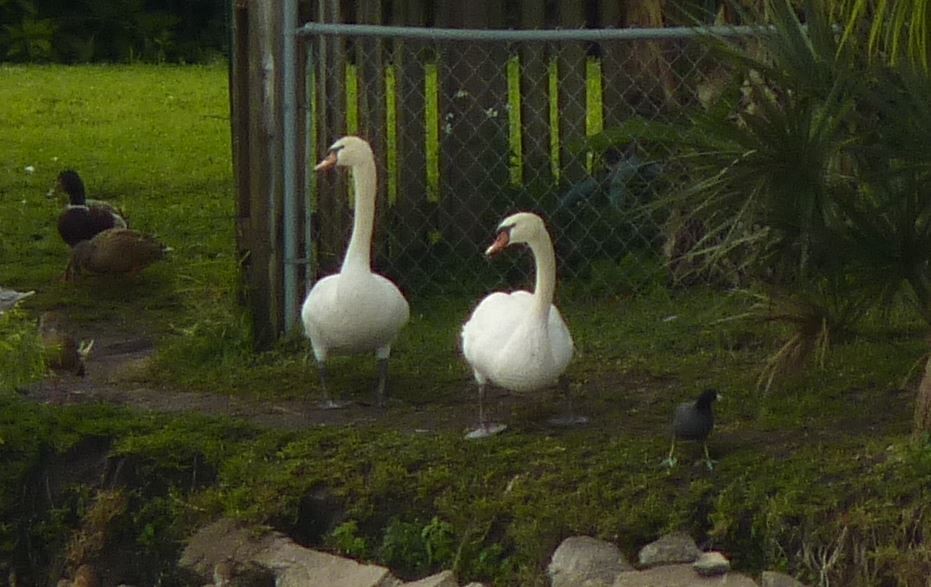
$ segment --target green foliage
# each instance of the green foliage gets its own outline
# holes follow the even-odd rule
[[[26,384],[36,381],[45,373],[45,367],[42,343],[38,333],[35,321],[16,308],[0,314],[0,394],[7,394]],[[4,440],[0,435],[0,446]]]
[[[836,15],[844,25],[842,44],[860,36],[866,35],[868,39],[867,48],[873,56],[888,60],[894,63],[905,61],[922,69],[927,73],[931,70],[931,45],[929,45],[929,4],[927,0],[910,0],[874,3],[863,0],[841,0],[830,3],[833,9],[832,16]]]
[[[866,40],[854,35],[841,39],[836,33],[828,3],[804,2],[801,21],[791,3],[784,0],[771,0],[765,5],[774,29],[754,42],[724,38],[708,40],[729,69],[732,81],[712,108],[691,113],[683,128],[634,122],[631,129],[607,133],[602,142],[640,129],[652,140],[674,144],[681,153],[674,164],[684,166],[685,185],[657,205],[678,212],[668,227],[672,235],[691,229],[695,243],[684,255],[703,270],[728,274],[763,291],[768,301],[760,306],[759,316],[789,324],[795,331],[764,371],[761,381],[771,383],[776,373],[790,371],[815,349],[821,350],[863,319],[869,310],[911,300],[919,316],[931,324],[931,192],[931,159],[920,145],[931,129],[928,101],[929,75],[906,64],[891,66],[867,59]]]
[[[358,525],[354,520],[350,520],[339,525],[330,532],[326,538],[326,545],[345,556],[356,558],[363,558],[368,556],[369,548],[366,539],[359,535]]]
[[[0,21],[7,23],[0,31],[0,56],[15,62],[145,62],[156,63],[173,62],[202,63],[215,61],[227,52],[226,8],[222,2],[204,1],[179,4],[167,1],[145,2],[141,0],[11,0],[0,4]]]

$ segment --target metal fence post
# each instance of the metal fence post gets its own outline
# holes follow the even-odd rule
[[[290,333],[298,323],[297,274],[298,265],[306,260],[297,257],[298,247],[298,200],[300,196],[297,179],[298,154],[297,79],[297,56],[296,52],[298,7],[297,0],[283,0],[282,5],[283,40],[282,63],[282,76],[283,98],[282,108],[283,126],[283,224],[283,324],[285,333]]]

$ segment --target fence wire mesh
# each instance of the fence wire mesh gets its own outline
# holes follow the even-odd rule
[[[527,256],[511,255],[489,264],[482,255],[500,219],[517,210],[536,211],[545,219],[554,240],[562,291],[591,296],[636,293],[674,278],[678,236],[667,232],[671,212],[650,205],[685,181],[667,146],[630,136],[631,120],[675,122],[688,108],[699,108],[712,99],[719,70],[704,43],[693,34],[640,40],[575,38],[542,41],[487,38],[406,38],[402,36],[355,35],[350,27],[343,31],[303,35],[306,81],[304,103],[308,117],[307,163],[311,166],[331,142],[345,134],[359,134],[370,141],[376,154],[379,182],[374,263],[377,270],[391,277],[412,294],[470,291],[506,282],[522,286],[533,271]],[[308,171],[309,238],[317,277],[336,271],[352,224],[347,181],[314,176]],[[628,133],[613,132],[626,125]]]

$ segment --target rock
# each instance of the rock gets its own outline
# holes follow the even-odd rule
[[[639,564],[643,567],[651,567],[663,564],[690,563],[698,559],[701,552],[691,537],[681,532],[675,532],[662,536],[657,540],[643,547],[640,551],[638,556]]]
[[[730,571],[730,562],[724,555],[716,551],[702,553],[692,566],[698,574],[706,577],[710,577],[724,574]]]
[[[407,583],[403,583],[402,587],[459,587],[458,581],[452,571],[447,570],[435,575],[416,581]]]
[[[179,564],[183,569],[193,572],[202,578],[205,582],[213,580],[217,564],[230,560],[237,567],[259,566],[274,574],[273,584],[279,587],[305,587],[309,585],[326,585],[330,587],[391,587],[402,583],[383,567],[358,563],[353,560],[301,547],[284,535],[266,528],[244,528],[229,519],[222,519],[198,531],[189,541],[182,554]]]
[[[464,586],[465,587],[486,587],[483,583],[475,582],[470,582],[470,583]]]
[[[806,587],[803,583],[788,575],[783,573],[772,571],[763,571],[761,578],[761,587]]]
[[[620,573],[611,587],[746,587],[758,587],[757,583],[752,579],[740,573],[730,572],[724,575],[712,577],[703,577],[697,574],[690,564],[678,564],[653,567],[645,570]]]
[[[587,536],[578,536],[565,539],[553,554],[548,570],[552,587],[577,587],[584,584],[591,587],[610,586],[620,572],[634,570],[616,546],[610,543]]]

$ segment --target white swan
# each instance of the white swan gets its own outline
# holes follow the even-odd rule
[[[569,331],[558,310],[552,303],[555,287],[555,257],[551,239],[541,218],[534,214],[525,212],[512,215],[500,223],[496,240],[486,251],[486,255],[492,255],[512,244],[527,243],[535,256],[536,280],[534,292],[518,291],[509,294],[500,292],[491,293],[481,301],[463,327],[461,337],[463,354],[472,368],[479,390],[479,428],[469,433],[467,438],[477,438],[492,435],[504,430],[504,424],[487,424],[484,412],[485,385],[490,382],[512,391],[532,391],[557,382],[573,357],[573,343]],[[572,416],[570,403],[570,417],[558,420],[560,424],[581,423],[587,419]]]
[[[379,364],[379,375],[376,390],[376,403],[384,406],[388,363],[392,343],[409,318],[409,305],[393,282],[371,271],[370,251],[374,221],[376,190],[376,173],[374,157],[369,144],[361,138],[348,136],[340,139],[331,146],[326,156],[314,169],[321,170],[342,166],[351,168],[354,185],[355,201],[352,235],[339,273],[321,279],[311,289],[303,304],[301,314],[306,334],[310,341],[318,366],[325,398],[323,407],[339,407],[339,403],[332,401],[327,388],[326,360],[331,352],[350,354],[374,352]]]

